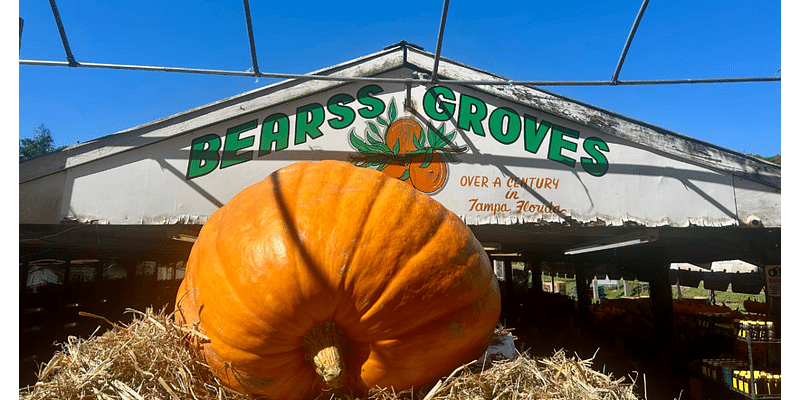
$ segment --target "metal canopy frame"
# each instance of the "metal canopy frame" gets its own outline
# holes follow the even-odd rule
[[[67,61],[18,60],[20,65],[57,66],[127,70],[189,73],[200,74],[290,79],[322,80],[350,82],[354,81],[373,82],[433,84],[439,83],[438,68],[441,57],[441,51],[449,5],[449,0],[444,0],[432,73],[429,77],[421,77],[410,79],[363,77],[329,76],[309,74],[273,73],[260,71],[257,61],[256,50],[250,11],[249,0],[243,0],[243,4],[249,40],[252,63],[252,71],[239,71],[151,66],[76,62],[71,50],[55,1],[49,0],[66,55]],[[503,79],[487,81],[471,80],[447,80],[446,83],[469,85],[492,85],[501,86],[510,84],[540,86],[606,86],[684,84],[722,83],[764,82],[781,81],[781,76],[726,78],[685,79],[639,80],[619,80],[619,75],[634,37],[648,4],[650,0],[644,0],[640,8],[622,51],[619,61],[610,80],[588,81],[544,81],[526,80],[522,81]],[[20,27],[20,48],[22,30]]]

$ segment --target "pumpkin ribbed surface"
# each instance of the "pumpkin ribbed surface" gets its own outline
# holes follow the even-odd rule
[[[282,400],[314,398],[325,389],[358,394],[376,385],[400,390],[429,384],[480,355],[489,345],[500,311],[499,289],[486,254],[465,223],[435,200],[404,183],[379,172],[338,161],[298,162],[243,190],[209,218],[195,241],[177,297],[179,321],[198,327],[210,340],[202,345],[204,357],[212,369],[229,387]],[[330,365],[315,365],[316,360]]]

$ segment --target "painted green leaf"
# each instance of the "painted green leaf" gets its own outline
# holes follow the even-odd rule
[[[427,130],[427,134],[426,134],[428,142],[429,143],[431,147],[437,147],[438,143],[438,139],[435,134],[435,131],[430,123],[428,123]]]
[[[379,123],[387,127],[390,125],[389,122],[388,122],[380,116],[377,116],[376,119],[378,122]]]
[[[432,148],[427,151],[423,162],[420,166],[419,168],[425,168],[429,166],[431,164],[433,155],[433,150]]]
[[[379,148],[375,145],[373,145],[367,144],[367,149],[370,155],[374,155],[380,153]]]
[[[452,131],[452,132],[444,136],[445,143],[448,144],[452,143],[453,139],[455,135],[456,131]]]
[[[424,133],[424,129],[421,129],[418,139],[417,135],[412,135],[413,142],[416,147],[416,149],[424,149],[425,137]]]
[[[402,180],[400,181],[405,181],[409,179],[410,177],[410,170],[406,169],[402,175],[398,179]]]
[[[369,129],[365,129],[364,133],[370,144],[364,144],[366,150],[371,153],[388,153],[391,151],[386,144],[374,138],[370,133]]]
[[[391,149],[384,143],[382,142],[377,142],[374,146],[377,151],[383,154],[387,154],[391,153]]]
[[[368,146],[359,138],[355,135],[355,129],[353,129],[350,133],[350,141],[356,149],[363,153],[368,151]]]
[[[399,137],[396,141],[392,150],[392,154],[396,154],[395,155],[399,154],[400,147],[399,142],[399,140],[400,142]]]
[[[397,112],[395,102],[393,97],[388,108],[388,113],[389,123],[391,124],[395,119],[397,115]]]
[[[436,131],[436,135],[439,140],[440,145],[439,146],[439,147],[443,147],[447,145],[449,141],[446,137],[444,123],[442,123]]]
[[[370,121],[367,121],[367,124],[371,131],[378,135],[380,135],[380,132],[377,126],[377,125]]]
[[[374,145],[380,143],[382,143],[367,132],[366,133],[366,137],[370,143]]]

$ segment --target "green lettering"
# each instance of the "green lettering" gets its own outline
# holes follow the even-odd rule
[[[369,85],[360,89],[357,94],[358,101],[362,104],[366,106],[358,110],[359,114],[364,118],[374,118],[382,114],[385,109],[385,105],[383,101],[373,96],[375,94],[383,92],[383,89],[377,85]]]
[[[282,113],[276,113],[266,117],[262,125],[259,148],[259,157],[270,154],[274,143],[276,152],[287,148],[289,140],[289,119],[287,115]]]
[[[220,165],[220,169],[226,168],[237,164],[251,160],[253,156],[253,152],[249,151],[241,153],[237,152],[254,144],[254,136],[240,137],[241,133],[255,129],[259,121],[253,120],[228,129],[226,133],[224,149],[222,153],[222,159]]]
[[[456,100],[454,92],[449,88],[441,86],[434,86],[427,90],[423,98],[423,107],[427,115],[431,118],[438,121],[445,121],[449,119],[454,115],[455,107],[454,101]],[[442,100],[450,100],[450,102],[446,102]],[[441,103],[439,100],[440,96],[442,99]]]
[[[459,128],[465,130],[471,130],[476,134],[480,136],[486,136],[482,125],[482,120],[486,118],[487,114],[487,106],[482,100],[463,94],[462,94],[459,102],[458,125]]]
[[[572,158],[565,156],[560,152],[564,149],[575,152],[577,148],[577,143],[565,139],[564,135],[574,138],[579,138],[579,132],[568,128],[553,124],[548,155],[548,159],[558,162],[571,167],[574,167],[576,161]]]
[[[323,107],[317,103],[313,103],[305,106],[298,107],[296,115],[295,140],[293,144],[298,145],[306,143],[306,137],[309,136],[313,139],[319,138],[324,134],[318,129],[324,122],[324,117],[325,115]]]
[[[328,123],[332,129],[341,129],[346,127],[353,123],[355,119],[355,113],[352,108],[345,106],[345,104],[349,104],[355,100],[353,97],[347,94],[338,94],[333,96],[328,100],[327,105],[328,111],[337,117],[329,119]]]
[[[499,142],[503,144],[510,144],[514,142],[519,138],[521,130],[521,123],[520,118],[516,111],[507,107],[502,107],[494,110],[489,118],[489,129],[492,136]]]
[[[187,174],[186,175],[186,180],[191,179],[205,175],[213,171],[218,166],[220,159],[219,151],[221,147],[221,138],[215,134],[208,134],[193,140],[191,144]]]
[[[542,120],[537,126],[537,118],[527,114],[524,114],[524,130],[525,128],[524,137],[524,146],[526,151],[533,153],[537,153],[547,133],[551,126],[550,122]]]
[[[608,152],[609,148],[606,142],[599,138],[595,137],[590,137],[585,140],[583,144],[583,148],[590,157],[582,157],[580,160],[584,170],[591,175],[599,177],[604,175],[609,170],[609,164],[607,158],[601,151]]]

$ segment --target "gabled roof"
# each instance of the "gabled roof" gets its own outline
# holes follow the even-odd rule
[[[20,184],[25,182],[181,135],[230,119],[245,112],[253,112],[346,84],[347,81],[330,80],[332,76],[351,77],[372,77],[405,67],[429,76],[434,69],[435,55],[417,46],[402,42],[375,53],[311,73],[318,79],[291,79],[202,106],[88,142],[71,146],[52,154],[20,163]],[[659,152],[781,190],[780,167],[770,163],[677,133],[538,88],[521,85],[477,85],[473,82],[508,82],[508,79],[446,58],[440,58],[437,70],[438,82],[470,86],[485,93],[535,109],[646,147]],[[422,81],[402,80],[413,85],[426,83]],[[375,78],[380,82],[387,78]]]

